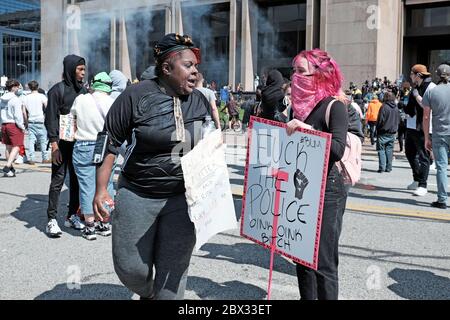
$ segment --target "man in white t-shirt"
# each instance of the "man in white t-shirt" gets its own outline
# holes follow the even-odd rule
[[[26,144],[27,163],[33,165],[35,164],[35,142],[39,143],[42,154],[42,163],[51,163],[47,150],[48,142],[47,132],[44,123],[45,117],[44,113],[48,100],[46,96],[38,92],[39,86],[38,82],[34,81],[27,83],[31,93],[23,98],[24,112],[25,113],[28,133],[28,140]]]
[[[199,91],[205,96],[210,104],[211,108],[211,114],[216,127],[216,128],[220,128],[220,123],[219,114],[216,103],[216,97],[214,92],[210,89],[203,87],[204,81],[203,75],[199,72],[197,76],[196,89]]]

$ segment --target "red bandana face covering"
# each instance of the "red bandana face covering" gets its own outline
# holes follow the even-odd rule
[[[317,90],[313,76],[308,76],[302,75],[298,73],[294,73],[292,77],[291,90],[291,94],[292,106],[295,118],[303,122],[307,119],[310,114],[314,109],[318,102],[325,98],[324,94],[321,90]]]

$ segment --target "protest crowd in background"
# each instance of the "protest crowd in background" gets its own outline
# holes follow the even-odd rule
[[[288,76],[268,66],[263,76],[254,75],[254,89],[246,93],[240,84],[233,88],[227,84],[221,85],[211,79],[210,83],[199,73],[201,53],[189,36],[170,34],[159,40],[154,49],[155,66],[150,67],[139,81],[132,81],[118,70],[98,72],[89,84],[85,83],[86,59],[70,54],[64,60],[63,80],[45,92],[35,80],[26,84],[27,95],[18,80],[10,79],[4,83],[5,92],[0,98],[2,143],[6,145],[5,164],[2,174],[6,178],[16,178],[16,165],[36,166],[39,158],[43,165],[51,165],[51,182],[48,194],[47,221],[42,221],[48,236],[54,238],[63,237],[63,231],[58,223],[60,194],[67,174],[69,178],[70,199],[63,227],[80,230],[80,235],[88,240],[114,233],[113,246],[114,265],[120,280],[143,299],[182,299],[198,228],[191,221],[188,208],[194,203],[196,189],[190,190],[193,198],[186,200],[185,180],[188,175],[183,169],[194,163],[173,156],[173,151],[181,142],[196,147],[202,140],[201,127],[195,126],[195,122],[211,121],[217,129],[245,134],[252,116],[267,120],[267,124],[281,123],[288,137],[299,129],[316,130],[322,138],[330,134],[330,151],[326,169],[327,178],[323,188],[325,203],[322,214],[322,231],[315,269],[300,263],[295,264],[301,299],[338,299],[338,247],[349,188],[342,166],[350,132],[362,144],[377,151],[379,159],[379,174],[386,175],[396,169],[393,165],[395,152],[404,152],[411,167],[411,184],[403,187],[419,197],[427,195],[430,169],[437,172],[438,198],[430,206],[447,210],[448,181],[447,174],[450,139],[450,66],[444,62],[436,71],[420,64],[412,65],[409,76],[391,81],[387,78],[368,80],[360,86],[351,83],[348,89],[343,88],[344,78],[336,61],[328,53],[318,49],[300,52],[292,61],[292,73]],[[296,198],[301,200],[308,182],[303,172],[294,170]],[[134,248],[143,237],[147,241],[141,248],[154,260],[142,261]],[[117,188],[113,188],[114,172],[120,153],[124,159]],[[216,180],[217,188],[230,188]],[[431,78],[435,71],[438,80],[435,84]],[[93,162],[97,155],[102,161]],[[228,226],[238,222],[229,220]]]

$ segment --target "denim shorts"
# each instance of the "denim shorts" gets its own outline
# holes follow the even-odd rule
[[[93,214],[93,201],[96,189],[96,165],[92,163],[95,145],[95,141],[76,141],[73,152],[73,163],[79,184],[79,193],[81,213],[84,214]],[[112,179],[113,175],[112,173],[108,189],[110,195],[113,196]]]

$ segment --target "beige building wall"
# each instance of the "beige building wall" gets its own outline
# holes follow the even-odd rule
[[[359,1],[337,0],[322,0],[322,18],[321,43],[322,49],[328,50],[341,66],[345,79],[345,88],[352,81],[360,85],[366,80],[376,77],[381,78],[385,76],[392,80],[397,79],[401,72],[402,59],[403,25],[403,2],[395,0],[363,0]]]
[[[402,14],[403,5],[400,1],[384,0],[379,0],[380,12],[380,20],[377,38],[377,52],[376,77],[381,78],[386,77],[391,80],[396,80],[400,76],[402,63],[400,58],[402,55],[403,29],[400,18]]]
[[[43,89],[48,89],[56,83],[61,81],[63,69],[63,59],[65,55],[65,41],[64,37],[65,27],[65,21],[63,3],[59,0],[46,0],[41,2],[41,82],[40,84]]]
[[[345,88],[351,81],[360,84],[367,79],[372,79],[377,72],[378,30],[368,20],[370,16],[367,12],[369,8],[378,6],[378,0],[363,0],[359,1],[341,0],[322,0],[321,46],[321,48],[329,52],[335,59],[341,67],[345,80]]]
[[[386,76],[393,81],[401,73],[403,49],[403,34],[404,2],[400,0],[307,0],[306,49],[313,49],[315,41],[323,49],[329,51],[341,66],[345,77],[345,87],[352,81],[360,85],[367,79]],[[55,0],[45,0],[41,2],[42,10],[41,18],[42,22],[42,84],[44,88],[59,81],[61,77],[63,58],[69,51],[71,37],[67,36],[64,5],[67,1]],[[240,80],[247,90],[253,87],[253,67],[257,62],[251,46],[256,44],[255,34],[251,29],[258,28],[250,23],[253,17],[248,0],[241,1],[239,6],[232,0],[231,12],[241,17],[238,21],[231,14],[230,27],[230,52],[236,49],[236,43],[241,42],[241,70],[236,70],[236,61],[240,55],[230,56],[229,75],[229,83],[235,83],[240,74]],[[120,12],[127,9],[149,7],[166,10],[166,25],[161,27],[168,31],[174,28],[182,30],[182,16],[181,7],[178,0],[137,0],[130,2],[120,2],[101,0],[93,0],[80,3],[81,13],[104,12]],[[114,47],[112,63],[117,66],[125,64],[126,44],[116,47],[113,40],[110,45]],[[228,0],[207,0],[195,2],[180,0],[188,5],[228,2]],[[441,0],[406,0],[406,5],[421,3],[441,2]],[[120,34],[120,30],[113,29],[112,35]],[[117,49],[118,62],[115,58],[116,54]],[[237,30],[241,32],[237,38]]]

